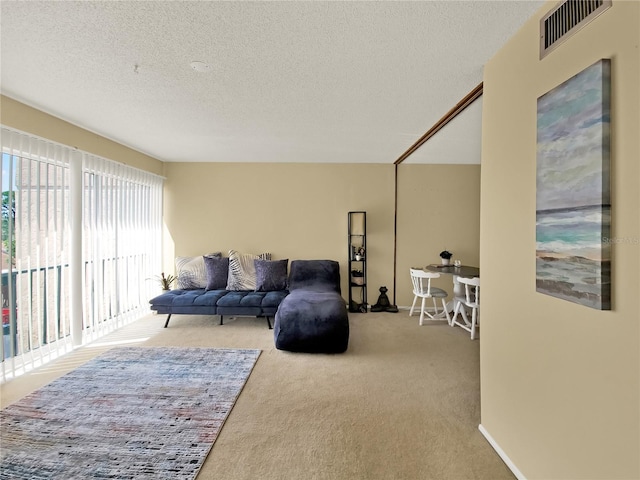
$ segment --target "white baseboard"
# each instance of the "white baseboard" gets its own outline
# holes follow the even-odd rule
[[[501,458],[516,477],[519,480],[526,480],[526,477],[519,470],[511,460],[506,454],[500,447],[493,438],[483,426],[481,423],[478,428],[482,434],[486,439],[492,447]]]

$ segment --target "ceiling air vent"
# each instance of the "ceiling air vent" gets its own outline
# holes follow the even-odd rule
[[[540,59],[544,58],[550,52],[588,23],[611,6],[612,0],[567,0],[560,3],[551,11],[540,20]]]

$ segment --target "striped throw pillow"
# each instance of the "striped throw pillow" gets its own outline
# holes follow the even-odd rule
[[[226,289],[231,291],[252,290],[256,290],[256,272],[254,263],[254,259],[271,260],[271,253],[263,253],[258,255],[241,253],[234,250],[229,250],[229,266],[227,286]]]

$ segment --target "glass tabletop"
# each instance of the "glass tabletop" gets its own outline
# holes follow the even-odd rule
[[[477,267],[462,265],[458,266],[450,265],[430,264],[423,268],[428,271],[453,275],[472,278],[480,276],[480,269]]]

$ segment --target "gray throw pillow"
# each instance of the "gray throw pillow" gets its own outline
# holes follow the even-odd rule
[[[278,260],[273,261],[256,259],[254,262],[256,274],[256,291],[272,291],[285,290],[287,287],[287,277],[288,259]]]
[[[225,257],[223,258],[219,257],[203,256],[204,260],[207,282],[205,290],[224,290],[227,284],[229,265],[229,258]]]

